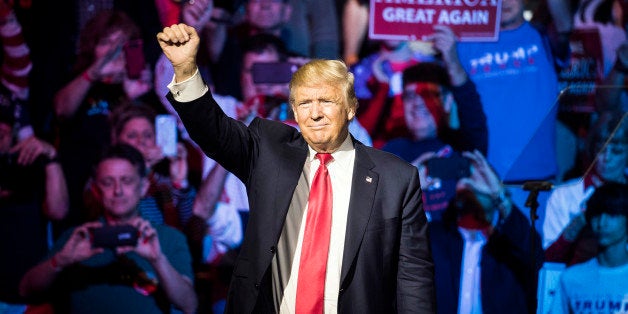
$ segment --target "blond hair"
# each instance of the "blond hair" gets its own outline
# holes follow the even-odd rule
[[[354,76],[348,69],[344,62],[337,60],[314,59],[299,68],[293,75],[289,85],[290,93],[290,104],[294,106],[294,93],[297,87],[325,84],[338,87],[343,93],[345,102],[349,108],[357,109],[358,105],[358,101],[355,93],[354,84]]]

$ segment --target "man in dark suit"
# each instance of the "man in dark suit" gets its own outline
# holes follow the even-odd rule
[[[434,269],[427,234],[427,221],[423,208],[417,169],[393,155],[367,147],[349,136],[348,126],[357,108],[352,75],[341,61],[315,60],[301,67],[293,76],[290,86],[290,102],[300,131],[282,123],[256,118],[248,126],[227,117],[213,99],[197,70],[195,58],[200,39],[193,28],[183,24],[164,28],[157,38],[165,54],[173,65],[175,72],[168,96],[194,141],[212,158],[243,181],[247,188],[250,206],[250,216],[242,248],[235,266],[228,297],[227,313],[434,313]],[[309,200],[312,178],[319,168],[328,169],[333,195],[329,247],[323,272],[324,288],[315,298],[321,305],[317,310],[302,311],[299,306],[302,287],[316,284],[316,280],[303,284],[297,280],[314,269],[315,263],[303,256],[302,248],[310,244],[303,232],[310,223],[308,209],[314,203]],[[329,153],[333,160],[322,165],[314,156]]]

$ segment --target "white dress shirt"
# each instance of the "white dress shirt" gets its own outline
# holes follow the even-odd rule
[[[337,308],[344,246],[348,211],[355,157],[355,152],[350,137],[347,137],[341,146],[336,152],[332,153],[333,161],[328,163],[327,166],[332,185],[333,202],[332,211],[332,222],[325,284],[324,303],[324,313],[337,313]],[[297,245],[293,259],[290,278],[286,287],[280,309],[280,313],[295,313],[296,295],[300,258],[307,213],[307,205],[302,217]],[[316,152],[310,147],[307,161],[304,167],[304,172],[310,185],[321,162],[315,156]]]

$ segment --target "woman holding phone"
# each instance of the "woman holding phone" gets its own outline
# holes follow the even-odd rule
[[[125,49],[129,52],[130,43],[136,42],[141,36],[138,26],[124,13],[117,11],[101,11],[88,22],[81,31],[78,43],[78,50],[73,70],[73,76],[54,96],[54,104],[55,116],[58,127],[59,156],[66,175],[71,201],[71,209],[66,222],[59,227],[59,231],[83,222],[85,218],[85,212],[82,200],[82,191],[89,176],[94,162],[100,154],[101,149],[111,141],[108,122],[109,113],[123,101],[145,99],[151,96],[152,87],[150,70],[146,69],[137,80],[130,78],[126,66],[134,60],[127,60]]]
[[[164,147],[158,145],[156,134],[156,126],[157,112],[147,104],[140,104],[128,102],[117,107],[111,114],[110,121],[112,144],[128,144],[140,151],[145,161],[150,185],[148,191],[138,205],[140,215],[154,224],[165,224],[181,229],[185,225],[192,215],[192,211],[196,190],[193,186],[188,183],[188,171],[187,150],[182,142],[177,142],[169,144],[177,147],[174,155],[170,156],[164,155]],[[174,123],[170,132],[176,132]]]

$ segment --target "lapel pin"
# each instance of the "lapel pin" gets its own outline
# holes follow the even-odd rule
[[[366,177],[366,182],[371,183],[372,183],[372,178],[369,176]]]

